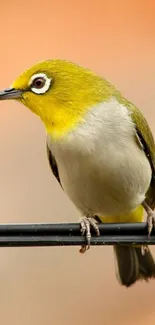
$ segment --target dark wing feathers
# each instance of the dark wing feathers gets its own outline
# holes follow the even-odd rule
[[[47,154],[49,163],[54,176],[55,176],[57,180],[61,186],[62,187],[59,175],[59,173],[56,161],[53,155],[52,154],[51,150],[49,148],[47,142],[46,144]]]

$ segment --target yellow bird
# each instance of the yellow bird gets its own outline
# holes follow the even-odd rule
[[[130,102],[122,96],[120,92],[108,81],[89,70],[74,63],[61,60],[47,60],[36,64],[25,71],[14,81],[10,88],[0,92],[0,100],[9,99],[15,99],[19,101],[40,117],[44,124],[47,134],[47,149],[48,157],[53,173],[70,199],[78,209],[81,217],[80,221],[82,234],[86,234],[87,244],[79,251],[84,252],[90,247],[91,225],[99,236],[99,231],[97,223],[97,218],[103,222],[142,222],[144,208],[147,213],[148,231],[150,235],[155,219],[154,209],[155,205],[155,143],[149,127],[141,112]],[[115,246],[114,250],[117,262],[117,275],[121,284],[128,287],[139,279],[147,279],[155,276],[155,264],[149,248],[143,255],[141,247],[125,246]]]

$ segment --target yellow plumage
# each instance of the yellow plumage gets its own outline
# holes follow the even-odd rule
[[[104,223],[135,223],[142,222],[144,218],[144,210],[141,204],[140,206],[136,208],[136,209],[125,215],[120,216],[116,216],[106,217],[107,216],[99,217],[99,219]]]
[[[36,101],[36,95],[32,92],[26,92],[20,100],[24,104],[42,119],[48,133],[50,133],[53,138],[58,138],[64,136],[69,131],[73,129],[83,118],[87,110],[95,104],[108,100],[112,95],[114,93],[119,93],[108,81],[100,77],[91,71],[89,70],[69,62],[61,60],[51,60],[38,63],[20,75],[13,83],[11,87],[18,89],[26,89],[28,86],[28,82],[33,74],[37,74],[40,70],[51,78],[52,90],[46,93],[42,96],[38,96]]]

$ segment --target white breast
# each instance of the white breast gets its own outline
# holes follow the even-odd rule
[[[65,190],[69,197],[79,210],[84,214],[111,215],[119,215],[129,212],[141,203],[144,199],[151,180],[151,168],[145,154],[136,141],[135,132],[135,128],[128,111],[124,106],[113,99],[94,108],[85,116],[85,120],[73,131],[64,139],[57,142],[52,142],[48,137],[48,143],[57,162],[61,181]]]

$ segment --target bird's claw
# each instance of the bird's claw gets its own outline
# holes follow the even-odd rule
[[[150,237],[153,227],[154,225],[155,227],[155,214],[152,210],[148,212],[147,217],[147,223],[148,233],[148,237]],[[146,245],[142,245],[141,248],[142,255],[145,255],[146,252],[148,252],[148,246]]]
[[[149,212],[147,216],[147,220],[148,232],[148,236],[150,236],[154,225],[155,225],[155,215],[154,211],[150,212]]]
[[[91,225],[92,227],[95,231],[98,237],[100,234],[99,230],[96,220],[92,217],[82,217],[80,222],[81,228],[81,232],[82,236],[86,235],[86,238],[87,244],[82,245],[79,251],[80,253],[84,253],[90,248],[91,234],[90,229]]]
[[[147,222],[148,232],[148,236],[150,236],[153,228],[154,225],[155,227],[155,213],[152,209],[146,202],[145,200],[143,203],[144,204],[142,204],[147,214]]]
[[[147,245],[142,245],[141,248],[141,253],[144,257],[145,253],[146,253],[150,250],[149,249]]]

